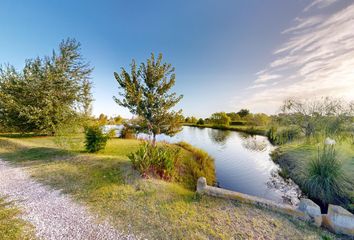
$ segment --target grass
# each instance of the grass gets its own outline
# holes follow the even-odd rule
[[[31,239],[32,235],[30,226],[23,221],[18,218],[20,211],[14,207],[11,203],[7,202],[2,198],[0,198],[0,235],[2,240],[22,240]]]
[[[310,143],[303,140],[298,140],[291,143],[279,146],[277,150],[273,154],[273,160],[281,166],[282,170],[282,175],[285,177],[290,177],[297,183],[301,186],[304,181],[304,174],[310,162],[317,157],[318,148],[316,144]],[[354,170],[354,146],[351,142],[343,141],[336,144],[336,152],[337,158],[342,164],[345,175],[348,176],[350,182],[353,187],[354,185],[354,178],[353,174]],[[343,206],[353,212],[354,210],[354,189],[347,197],[352,200],[350,205]]]
[[[20,138],[0,138],[0,157],[18,165],[23,165],[27,166],[33,178],[56,189],[60,189],[86,205],[94,212],[105,218],[109,218],[113,225],[122,230],[153,239],[253,239],[257,238],[278,239],[319,239],[323,237],[334,238],[335,236],[323,230],[310,226],[303,222],[291,219],[283,215],[264,209],[236,202],[205,196],[201,196],[177,183],[172,183],[154,179],[142,179],[131,167],[126,154],[137,149],[140,141],[115,139],[109,141],[105,150],[96,154],[89,154],[83,153],[78,150],[70,151],[56,147],[53,143],[53,137]]]
[[[184,126],[188,126],[202,128],[209,128],[225,130],[229,130],[233,131],[244,132],[253,135],[261,135],[266,136],[267,134],[268,129],[266,127],[262,126],[250,126],[244,125],[240,126],[236,125],[228,125],[230,126],[221,125],[205,124],[201,125],[189,123],[184,123]]]

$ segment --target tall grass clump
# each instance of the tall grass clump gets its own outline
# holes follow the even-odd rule
[[[157,177],[162,179],[181,183],[186,187],[190,189],[195,189],[197,181],[199,177],[206,177],[208,184],[213,185],[216,183],[214,160],[205,152],[200,149],[194,147],[187,143],[183,142],[176,144],[159,144],[155,146],[151,143],[146,141],[142,143],[140,147],[137,151],[130,154],[128,156],[134,168],[144,177]]]
[[[319,201],[326,207],[329,203],[343,203],[344,198],[347,194],[348,186],[348,181],[343,170],[342,164],[336,157],[336,153],[334,145],[325,144],[322,150],[318,149],[317,157],[310,161],[307,170],[305,174],[304,182],[304,186],[307,193],[310,197]]]
[[[93,153],[97,152],[105,148],[109,136],[108,134],[104,134],[100,126],[96,125],[92,125],[94,126],[89,126],[85,128],[85,147],[88,152]]]
[[[185,142],[180,142],[176,144],[186,150],[192,155],[184,161],[185,169],[185,174],[187,177],[185,181],[188,181],[189,186],[195,186],[199,177],[205,177],[209,185],[214,185],[216,182],[215,169],[214,160],[209,154],[202,150],[198,148],[196,148],[189,144]]]
[[[137,151],[128,155],[128,157],[132,163],[133,167],[140,172],[143,177],[153,176],[157,176],[161,178],[167,180],[173,180],[176,174],[176,169],[179,165],[180,154],[179,153],[179,149],[173,149],[166,146],[154,146],[149,142],[144,142]]]

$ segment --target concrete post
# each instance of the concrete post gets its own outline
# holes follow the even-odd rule
[[[197,192],[199,193],[203,193],[205,189],[207,186],[207,182],[205,177],[199,177],[199,178],[197,182]]]

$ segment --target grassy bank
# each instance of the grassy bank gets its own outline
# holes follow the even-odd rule
[[[280,165],[281,169],[281,175],[287,178],[289,177],[295,181],[304,191],[303,185],[302,187],[305,177],[305,172],[307,168],[310,161],[317,157],[318,150],[318,146],[313,143],[309,143],[304,140],[299,140],[283,145],[281,145],[273,152],[272,157],[274,161]],[[337,157],[343,165],[343,169],[346,174],[351,185],[354,186],[354,145],[349,142],[340,142],[336,144],[336,149]],[[346,197],[351,200],[350,204],[342,205],[346,208],[353,212],[354,212],[354,191],[353,191]]]
[[[266,136],[267,134],[267,128],[260,126],[234,126],[230,125],[228,126],[222,125],[204,124],[202,125],[189,123],[185,123],[182,125],[187,126],[202,128],[209,128],[225,130],[237,131],[246,133],[254,135],[261,135]]]
[[[19,219],[19,217],[20,211],[14,207],[11,203],[7,202],[2,198],[0,198],[0,238],[3,240],[21,240],[32,239],[33,236],[31,231],[31,227],[23,221]]]
[[[276,239],[319,239],[323,236],[334,237],[326,231],[310,226],[303,222],[290,219],[280,214],[236,202],[209,197],[196,195],[194,191],[188,189],[179,184],[153,179],[143,179],[133,170],[126,155],[139,147],[139,141],[115,139],[109,141],[106,149],[96,154],[88,154],[75,150],[69,150],[56,147],[51,137],[36,137],[34,138],[0,138],[0,157],[20,166],[27,166],[32,176],[39,181],[70,195],[75,199],[85,204],[93,211],[104,217],[108,217],[117,228],[153,239],[253,239],[257,238]]]

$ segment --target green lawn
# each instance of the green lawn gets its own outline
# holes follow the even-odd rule
[[[14,207],[11,203],[7,202],[2,198],[0,198],[0,239],[5,240],[22,240],[31,239],[31,236],[33,236],[31,231],[31,227],[26,223],[18,218],[20,211]]]
[[[324,236],[331,238],[335,236],[323,230],[310,226],[303,222],[291,219],[283,215],[241,203],[204,196],[200,196],[176,183],[170,183],[155,179],[142,179],[131,167],[126,154],[137,149],[140,141],[116,139],[110,140],[105,151],[95,154],[88,154],[81,152],[77,149],[75,151],[58,148],[53,142],[54,138],[46,137],[37,137],[33,138],[0,138],[0,157],[18,165],[26,165],[34,178],[43,183],[62,190],[87,206],[102,217],[108,217],[117,228],[153,239],[253,239],[257,238],[276,239],[320,239]]]

